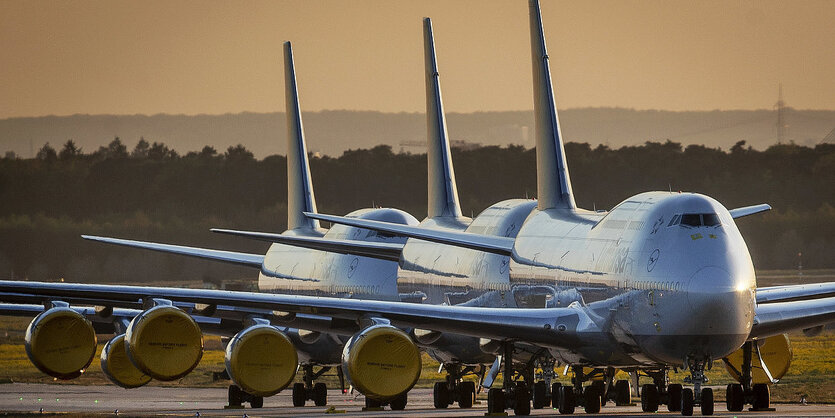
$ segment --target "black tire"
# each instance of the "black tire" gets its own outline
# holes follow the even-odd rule
[[[249,401],[251,408],[257,409],[258,408],[263,408],[264,398],[259,396],[252,396]]]
[[[462,381],[458,386],[458,403],[460,408],[465,409],[471,408],[473,406],[475,395],[475,383],[470,381]]]
[[[714,411],[714,396],[712,388],[703,388],[701,394],[701,400],[700,407],[702,415],[707,416],[713,415]]]
[[[235,385],[230,385],[228,389],[228,402],[229,406],[241,406],[242,402],[242,390]]]
[[[682,384],[669,384],[668,387],[668,392],[667,407],[669,411],[673,412],[677,412],[681,410]]]
[[[576,406],[576,400],[574,394],[573,388],[568,386],[560,386],[558,411],[562,414],[573,414],[575,410]]]
[[[681,415],[686,416],[692,416],[694,407],[694,399],[693,390],[689,388],[682,389],[681,404]]]
[[[729,412],[739,412],[743,410],[744,406],[744,393],[741,384],[729,384],[726,389],[726,406]]]
[[[325,383],[316,383],[313,387],[313,399],[316,406],[323,406],[327,405],[327,387]]]
[[[599,386],[593,384],[586,387],[583,394],[584,398],[584,411],[588,414],[595,414],[599,413],[602,405],[601,398],[602,398],[601,393]]]
[[[754,410],[764,410],[770,408],[770,387],[766,384],[754,384],[752,390],[753,388],[753,401],[752,406]]]
[[[605,406],[607,402],[606,382],[602,380],[596,380],[591,382],[591,386],[595,387],[600,395],[601,401],[601,406]]]
[[[306,389],[304,383],[294,383],[292,391],[292,399],[294,407],[304,407],[307,399]]]
[[[407,397],[407,393],[405,393],[390,401],[390,408],[393,410],[399,411],[404,410],[406,406],[408,401]]]
[[[551,389],[551,404],[552,408],[557,409],[559,408],[560,391],[563,384],[559,383],[553,383]]]
[[[531,414],[531,407],[530,392],[525,382],[516,382],[514,394],[514,414],[518,416],[526,416]]]
[[[657,386],[654,384],[643,384],[641,392],[641,404],[643,412],[657,412],[659,404],[659,395]]]
[[[500,413],[504,412],[505,408],[505,398],[503,390],[500,388],[491,388],[488,392],[488,413]]]
[[[448,407],[450,403],[449,400],[449,392],[447,386],[445,382],[435,382],[433,390],[433,404],[436,409],[444,409]]]
[[[546,382],[542,381],[534,382],[532,393],[532,405],[533,409],[541,409],[548,405],[547,392],[547,387]]]
[[[615,394],[616,392],[615,401],[617,406],[626,406],[631,404],[631,389],[629,380],[618,380],[615,384]]]
[[[366,408],[379,408],[383,406],[382,402],[378,400],[366,397],[365,400],[365,404]]]

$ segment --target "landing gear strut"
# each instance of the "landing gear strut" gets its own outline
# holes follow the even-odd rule
[[[456,402],[458,403],[460,408],[472,408],[475,397],[475,383],[470,381],[462,381],[463,376],[474,371],[473,366],[463,367],[459,364],[444,364],[447,374],[445,382],[436,382],[433,389],[433,397],[434,407],[438,409],[446,408]]]
[[[303,366],[303,377],[304,383],[294,383],[292,390],[292,399],[294,407],[304,407],[307,400],[313,400],[316,406],[325,406],[327,403],[327,387],[325,383],[313,383],[313,381],[331,369],[328,367],[322,367],[319,371],[314,373],[312,364],[307,364]]]

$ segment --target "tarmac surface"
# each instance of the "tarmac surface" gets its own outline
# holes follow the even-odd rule
[[[223,388],[145,387],[127,390],[113,386],[92,386],[12,383],[0,385],[0,415],[41,415],[41,407],[44,414],[79,415],[102,415],[114,416],[117,410],[119,416],[152,416],[156,415],[177,416],[208,416],[250,417],[261,416],[335,416],[326,412],[330,406],[341,416],[422,417],[455,416],[485,416],[487,402],[483,400],[471,409],[460,409],[456,406],[441,410],[434,409],[432,403],[432,391],[428,389],[415,389],[409,393],[409,401],[405,411],[363,411],[365,398],[330,389],[328,407],[307,406],[302,408],[293,408],[289,389],[264,400],[264,408],[225,409],[227,390]],[[751,412],[727,413],[723,403],[717,401],[715,416],[757,417],[762,416],[835,416],[835,404],[776,404],[774,412]],[[600,416],[644,416],[653,415],[680,416],[679,413],[667,412],[663,405],[658,413],[649,414],[641,412],[640,406],[616,407],[610,404],[602,409]],[[558,415],[557,411],[550,409],[532,410],[532,415]],[[586,416],[581,409],[575,415]],[[700,412],[697,406],[694,415],[699,416]],[[508,415],[513,415],[512,410],[508,410]]]

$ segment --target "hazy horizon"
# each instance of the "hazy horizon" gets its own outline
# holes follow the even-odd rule
[[[450,113],[531,110],[532,104],[527,1],[451,1],[395,2],[380,0],[337,2],[296,0],[239,2],[157,1],[142,2],[114,1],[0,1],[0,98],[0,118],[83,115],[212,115],[283,112],[283,69],[281,42],[293,41],[303,111],[344,110],[421,113],[424,107],[423,62],[421,18],[432,16],[446,109]],[[830,53],[835,34],[835,2],[816,0],[800,2],[746,0],[736,1],[602,1],[576,2],[542,0],[542,11],[559,109],[606,108],[676,111],[748,110],[772,109],[782,82],[785,104],[796,109],[835,110],[835,55]]]

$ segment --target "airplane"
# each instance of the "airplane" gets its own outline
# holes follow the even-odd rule
[[[536,124],[538,201],[513,238],[446,229],[433,229],[309,213],[307,217],[385,232],[414,239],[510,257],[509,270],[510,284],[493,290],[496,295],[512,296],[515,289],[533,290],[534,307],[467,306],[194,289],[0,281],[0,301],[24,303],[46,303],[58,313],[62,304],[101,306],[104,314],[121,309],[142,310],[138,322],[155,321],[161,311],[173,315],[172,304],[201,306],[199,313],[209,314],[223,307],[269,322],[298,322],[303,329],[352,336],[343,351],[352,371],[362,374],[369,370],[378,379],[396,383],[412,360],[411,339],[397,339],[397,350],[373,350],[374,336],[382,334],[394,337],[401,328],[414,328],[440,333],[467,335],[495,342],[502,347],[507,377],[512,376],[514,348],[519,345],[539,346],[575,371],[574,385],[555,386],[553,401],[561,413],[573,413],[578,404],[591,413],[598,411],[603,398],[598,386],[586,385],[584,367],[625,369],[651,377],[653,382],[642,386],[641,398],[644,411],[656,411],[660,403],[689,416],[697,403],[705,416],[713,413],[713,391],[704,387],[704,368],[717,359],[726,359],[741,351],[740,382],[726,388],[728,410],[740,411],[747,402],[760,409],[769,405],[768,385],[754,382],[754,359],[773,382],[776,378],[761,348],[793,329],[813,330],[835,319],[835,283],[758,288],[750,256],[734,219],[768,210],[767,204],[729,210],[710,197],[692,193],[650,192],[630,197],[607,213],[578,209],[574,200],[558,122],[538,1],[530,0]],[[491,388],[488,394],[488,412],[500,412],[510,406],[520,416],[530,412],[529,394],[524,378],[514,382],[506,378],[504,388]],[[675,366],[689,369],[695,390],[666,383],[667,371]],[[163,333],[175,347],[194,345],[181,344],[182,333]],[[390,365],[389,370],[370,369],[376,362]],[[437,282],[455,289],[456,283]],[[434,259],[420,266],[431,268]]]

